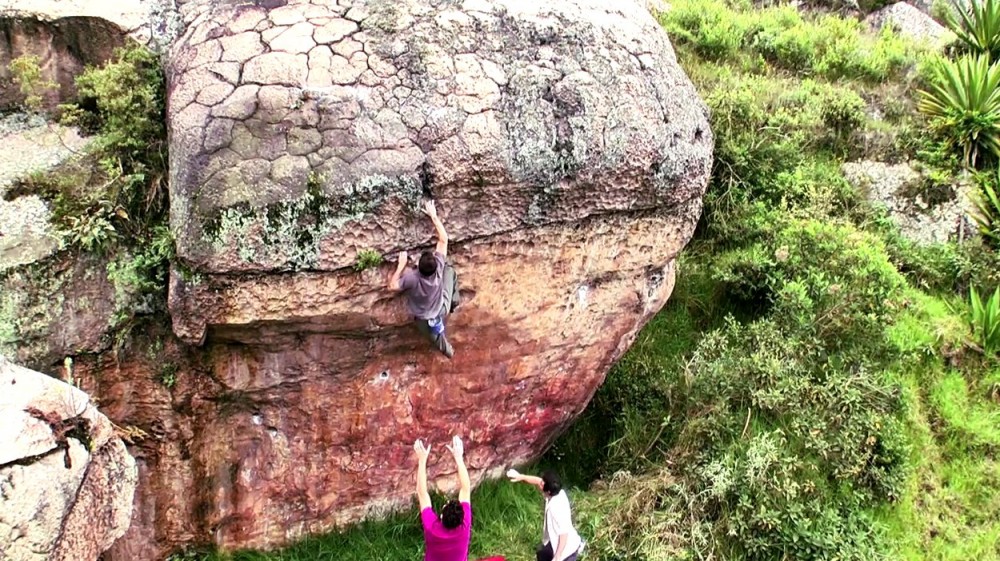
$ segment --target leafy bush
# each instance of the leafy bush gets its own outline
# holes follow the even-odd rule
[[[970,288],[969,299],[973,332],[980,346],[987,355],[992,355],[1000,351],[1000,287],[996,288],[988,300],[984,301],[975,287]]]
[[[826,223],[814,220],[792,220],[772,238],[720,255],[716,262],[716,275],[736,297],[768,302],[774,307],[770,315],[791,332],[809,332],[820,348],[836,349],[859,345],[867,352],[884,353],[884,329],[898,309],[900,292],[905,282],[890,261],[883,243],[874,236],[859,231],[851,226]]]
[[[843,89],[833,90],[825,97],[821,112],[822,122],[832,134],[833,145],[839,153],[847,153],[849,139],[854,132],[863,127],[866,120],[865,113],[866,103],[854,90]]]
[[[988,55],[990,59],[995,61],[1000,60],[1000,0],[968,0],[964,2],[953,1],[953,9],[945,11],[945,23],[954,31],[958,38],[968,50],[974,53]]]
[[[785,216],[774,223],[770,235],[712,257],[714,272],[734,301],[766,303],[741,321],[733,319],[698,340],[695,348],[665,364],[653,357],[629,379],[608,378],[620,390],[636,384],[619,403],[654,399],[645,410],[625,406],[635,418],[620,437],[636,457],[648,456],[650,451],[670,458],[672,468],[637,477],[614,476],[609,492],[594,507],[611,512],[595,526],[594,549],[605,558],[664,559],[694,554],[739,559],[878,559],[885,546],[870,514],[872,507],[900,498],[906,482],[909,445],[902,426],[905,404],[898,384],[885,368],[897,354],[885,328],[900,314],[904,284],[879,239],[847,225]],[[685,332],[683,327],[671,325],[663,337]],[[643,468],[642,462],[620,467]],[[608,413],[620,421],[622,413]],[[656,428],[665,419],[666,430]]]
[[[64,216],[61,227],[69,243],[91,253],[105,253],[118,238],[118,233],[114,226],[115,210],[107,201],[100,201],[95,205],[77,215]]]
[[[21,93],[25,96],[24,105],[29,111],[38,111],[43,107],[45,93],[58,87],[58,84],[43,78],[40,63],[40,58],[34,55],[23,55],[10,61],[9,68],[13,82],[18,85]]]
[[[1000,157],[1000,62],[991,65],[986,54],[975,57],[964,57],[956,61],[939,60],[934,66],[934,78],[928,89],[919,91],[918,109],[932,119],[931,125],[950,145],[961,149],[965,164],[972,167],[984,156]]]
[[[684,558],[696,552],[704,558],[765,559],[878,559],[885,544],[867,509],[900,496],[905,483],[908,444],[901,426],[902,395],[892,379],[865,365],[865,359],[849,352],[818,356],[811,337],[801,338],[770,319],[742,325],[734,321],[704,337],[684,371],[687,392],[682,426],[670,457],[672,468],[637,477],[615,475],[608,491],[602,491],[586,509],[607,513],[595,525],[592,545],[599,558],[656,559]]]
[[[166,362],[160,369],[157,377],[159,383],[169,390],[173,388],[176,384],[179,368],[177,364],[172,362]]]
[[[136,250],[124,252],[108,264],[107,269],[108,277],[115,289],[115,316],[114,323],[118,326],[125,326],[137,315],[155,313],[157,304],[165,300],[164,295],[166,289],[169,272],[168,264],[174,256],[174,240],[167,225],[158,225],[152,232],[152,240],[146,245]]]
[[[68,123],[94,127],[98,133],[94,148],[100,156],[100,164],[109,181],[104,198],[114,204],[118,218],[115,228],[131,237],[148,238],[151,227],[162,221],[166,210],[166,181],[167,157],[165,105],[165,78],[156,55],[140,46],[117,50],[114,60],[102,68],[88,68],[75,80],[81,98],[92,101],[98,110],[94,115],[80,108],[91,104],[85,101],[75,106],[64,106],[64,120]]]
[[[354,266],[354,270],[360,272],[370,268],[377,267],[383,263],[383,258],[380,253],[373,249],[363,249],[357,252],[356,262]]]

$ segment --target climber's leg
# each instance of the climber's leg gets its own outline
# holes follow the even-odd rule
[[[459,305],[459,294],[457,278],[457,273],[451,265],[446,265],[443,277],[443,282],[442,291],[443,295],[442,312],[445,315],[452,313]]]
[[[430,320],[416,319],[415,322],[419,331],[433,343],[439,351],[449,358],[452,358],[454,353],[453,347],[447,339],[443,326],[444,315],[436,320]],[[431,325],[435,322],[442,322],[438,325]]]

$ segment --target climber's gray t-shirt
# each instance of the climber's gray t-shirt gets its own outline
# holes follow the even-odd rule
[[[421,275],[418,269],[408,269],[403,275],[400,281],[400,287],[406,296],[408,307],[411,314],[420,319],[434,319],[440,315],[443,301],[443,277],[445,266],[444,257],[439,253],[435,251],[434,256],[437,263],[436,273],[431,277],[425,277]]]

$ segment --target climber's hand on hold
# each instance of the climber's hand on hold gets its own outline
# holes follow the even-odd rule
[[[456,435],[453,438],[451,446],[447,445],[446,444],[446,448],[452,453],[456,460],[463,458],[464,454],[464,446],[462,441],[460,437]]]
[[[433,219],[437,217],[436,207],[434,201],[431,200],[426,202],[424,206],[423,212]]]
[[[401,291],[400,280],[402,275],[406,267],[408,255],[406,251],[402,250],[398,255],[398,260],[397,267],[393,274],[389,277],[388,286],[389,290],[394,291]]]
[[[421,439],[417,439],[414,443],[414,449],[418,460],[422,461],[426,461],[429,455],[431,446],[425,446]]]
[[[516,470],[512,468],[506,471],[506,475],[510,480],[512,482],[517,482],[521,481],[521,474]]]

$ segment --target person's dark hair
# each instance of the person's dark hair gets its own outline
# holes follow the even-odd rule
[[[432,252],[426,251],[422,253],[422,254],[419,260],[418,269],[421,275],[425,277],[431,277],[436,273],[438,265],[437,260]]]
[[[463,508],[459,501],[452,499],[445,504],[441,512],[441,521],[443,526],[447,529],[453,529],[457,528],[462,524],[464,517],[464,513]]]
[[[542,478],[543,484],[542,491],[551,496],[556,496],[562,489],[562,485],[560,477],[553,471],[549,470],[543,473]]]

